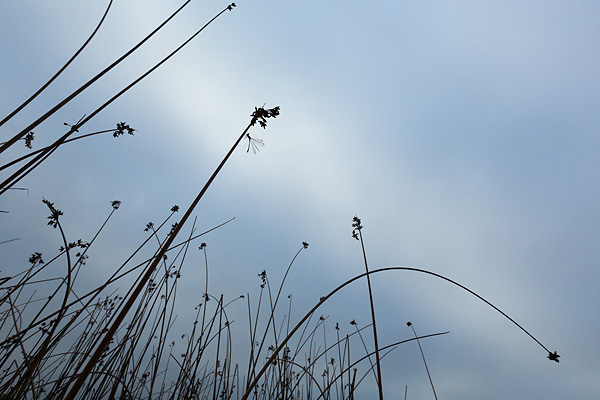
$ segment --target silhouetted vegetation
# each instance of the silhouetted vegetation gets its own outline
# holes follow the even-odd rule
[[[354,399],[357,386],[371,377],[376,384],[379,398],[383,400],[384,388],[381,360],[400,345],[417,341],[435,397],[435,390],[419,340],[449,333],[442,332],[418,336],[413,327],[414,337],[383,345],[379,343],[370,277],[375,274],[409,271],[428,275],[448,282],[475,296],[503,315],[543,348],[549,360],[559,362],[556,351],[552,352],[513,319],[472,290],[444,276],[423,269],[404,267],[368,269],[362,222],[357,216],[351,220],[352,236],[360,242],[366,272],[350,278],[324,296],[297,321],[293,321],[291,295],[284,301],[281,296],[288,273],[301,253],[309,248],[308,242],[302,242],[278,286],[272,287],[266,271],[259,272],[255,289],[257,299],[251,301],[249,293],[230,300],[214,294],[208,283],[209,266],[206,242],[196,247],[196,240],[232,220],[197,234],[196,222],[190,220],[198,204],[240,143],[248,139],[247,151],[257,152],[264,142],[249,133],[257,125],[266,130],[269,120],[280,116],[280,106],[255,108],[246,127],[233,140],[233,144],[188,207],[173,206],[160,223],[148,222],[144,230],[148,235],[142,243],[132,246],[132,253],[120,266],[111,266],[111,277],[91,290],[84,291],[80,286],[89,251],[121,205],[120,200],[111,200],[105,220],[90,239],[72,239],[61,223],[65,212],[50,199],[42,199],[48,210],[47,225],[55,230],[62,243],[55,254],[32,253],[22,271],[12,276],[0,276],[0,399],[222,399]],[[33,130],[129,56],[166,25],[188,4],[188,0],[142,41],[22,130],[0,144],[0,153],[4,158],[7,150],[24,142],[25,153],[11,160],[1,159],[0,171],[6,171],[0,184],[0,196],[13,188],[24,177],[44,167],[43,163],[58,147],[108,132],[116,138],[137,131],[125,122],[118,122],[115,128],[83,133],[86,124],[108,105],[159,67],[224,13],[234,9],[232,2],[171,53],[92,112],[73,123],[63,123],[67,130],[48,146],[36,150]],[[372,320],[362,327],[354,320],[326,329],[326,317],[317,315],[317,310],[345,287],[365,277]],[[191,251],[200,251],[204,256],[205,286],[199,303],[185,305],[196,310],[187,332],[174,332],[175,302],[187,255]],[[31,97],[2,120],[0,126],[13,118],[61,75],[95,35],[111,8],[111,0],[98,25],[84,44],[62,68]],[[249,315],[246,322],[234,324],[228,317],[228,307],[241,302]],[[239,355],[233,352],[233,328],[248,336],[247,354]],[[149,248],[153,255],[137,265],[133,260]],[[333,343],[326,343],[320,336],[336,335]],[[115,285],[124,281],[128,289],[115,291]],[[2,238],[1,246],[8,246],[15,238]],[[278,311],[286,306],[288,310],[282,314]],[[180,337],[177,343],[169,338]]]

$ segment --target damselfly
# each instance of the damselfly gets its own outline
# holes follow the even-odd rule
[[[85,113],[79,120],[78,122],[72,125],[68,123],[64,122],[63,124],[66,126],[72,127],[71,128],[71,130],[75,132],[79,132],[78,129],[80,125],[79,125],[85,117],[86,115]]]
[[[264,147],[265,145],[262,139],[260,139],[252,138],[247,132],[246,136],[249,140],[247,152],[249,152],[250,148],[252,148],[253,153],[255,154],[259,151],[259,146]]]

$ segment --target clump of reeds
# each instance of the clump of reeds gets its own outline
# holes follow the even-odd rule
[[[22,271],[11,276],[0,276],[0,399],[177,399],[181,398],[220,399],[354,399],[357,387],[372,375],[376,384],[379,398],[383,400],[382,359],[401,344],[430,337],[447,334],[443,332],[414,337],[383,345],[378,340],[371,275],[396,271],[409,271],[423,273],[442,279],[474,295],[507,318],[545,349],[548,359],[558,362],[559,354],[551,352],[532,335],[501,310],[468,288],[444,276],[422,269],[407,267],[393,267],[369,270],[360,219],[355,216],[352,222],[353,236],[360,241],[365,272],[349,279],[325,295],[295,322],[292,313],[292,295],[287,296],[287,311],[281,312],[283,286],[296,259],[309,245],[304,241],[289,264],[277,289],[272,288],[266,270],[259,273],[257,301],[252,302],[248,292],[229,301],[209,288],[207,246],[203,242],[198,248],[205,258],[205,291],[195,306],[195,316],[187,332],[174,332],[178,287],[195,240],[228,222],[197,234],[196,222],[188,223],[199,202],[241,142],[248,139],[247,151],[256,152],[264,141],[250,135],[250,129],[257,125],[266,129],[268,120],[279,115],[280,107],[255,107],[248,123],[208,180],[178,219],[179,206],[174,206],[160,224],[148,223],[145,230],[149,234],[121,265],[113,268],[109,278],[89,291],[79,286],[88,258],[88,252],[122,203],[117,200],[111,201],[108,216],[90,239],[72,239],[61,223],[64,213],[50,200],[42,200],[49,211],[47,224],[57,232],[63,245],[51,257],[34,250]],[[11,189],[18,189],[14,185],[37,168],[63,144],[109,132],[116,137],[136,131],[123,121],[111,129],[73,136],[97,114],[167,61],[221,15],[236,6],[232,2],[172,52],[96,109],[72,124],[64,123],[69,129],[50,145],[0,164],[0,172],[16,167],[0,184],[0,195]],[[361,327],[356,322],[328,324],[327,318],[316,311],[342,289],[362,278],[367,278],[371,323]],[[32,150],[35,128],[128,57],[160,30],[188,4],[188,0],[143,40],[55,106],[0,145],[0,154],[23,139],[26,149]],[[70,60],[31,97],[0,121],[0,126],[11,119],[54,81],[81,52],[100,28],[112,5],[111,0],[96,29]],[[247,359],[242,360],[232,349],[237,327],[248,332]],[[247,323],[236,323],[228,317],[228,310],[236,304],[242,304],[247,310]],[[145,261],[136,264],[133,260],[145,251],[152,253]],[[370,327],[372,332],[373,347],[364,338]],[[130,289],[118,289],[120,283]],[[189,233],[181,240],[185,228]],[[7,246],[11,239],[0,243]]]

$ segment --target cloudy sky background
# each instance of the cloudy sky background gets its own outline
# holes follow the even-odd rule
[[[40,202],[44,196],[65,212],[64,223],[73,238],[89,239],[110,210],[110,200],[120,199],[124,204],[90,256],[89,282],[107,275],[146,237],[143,228],[148,221],[160,222],[173,204],[186,208],[249,120],[255,106],[281,106],[281,116],[269,122],[268,129],[251,131],[267,143],[259,154],[246,153],[246,142],[237,150],[196,210],[199,229],[207,229],[234,216],[236,220],[201,240],[208,243],[211,293],[231,298],[259,289],[257,273],[266,268],[272,282],[278,281],[303,240],[310,244],[291,272],[284,293],[293,293],[298,314],[340,283],[364,270],[359,243],[351,238],[351,218],[361,216],[370,267],[405,266],[423,267],[456,280],[491,300],[562,357],[560,365],[547,360],[543,349],[493,310],[461,290],[429,276],[400,272],[373,277],[379,327],[384,344],[412,336],[405,322],[411,320],[420,334],[450,330],[452,334],[422,342],[439,398],[473,399],[592,398],[600,391],[597,340],[600,334],[599,255],[600,79],[600,4],[592,1],[458,2],[240,1],[233,12],[226,13],[178,55],[87,124],[82,133],[109,128],[124,120],[137,130],[135,137],[96,137],[65,146],[19,186],[29,188],[29,194],[14,190],[1,197],[0,241],[23,237],[0,248],[0,269],[7,274],[35,250],[50,254],[60,245],[58,234],[46,225],[47,208]],[[84,41],[103,14],[107,2],[25,1],[0,3],[0,115],[6,115],[44,83]],[[2,141],[36,118],[137,42],[179,6],[181,2],[117,0],[101,30],[79,59],[33,104],[0,129]],[[36,130],[35,149],[64,133],[63,122],[75,123],[168,53],[229,3],[195,1],[144,47]],[[410,398],[432,396],[417,346],[405,345],[383,362],[385,394],[397,398],[408,384]],[[351,332],[350,320],[369,323],[366,283],[360,282],[332,300],[321,312]],[[205,283],[198,255],[190,261],[178,306],[184,316]],[[2,162],[27,150],[21,146],[2,155]]]

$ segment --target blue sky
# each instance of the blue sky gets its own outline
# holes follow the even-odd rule
[[[50,252],[59,244],[57,234],[44,225],[47,212],[40,199],[48,198],[65,212],[64,220],[73,236],[91,236],[109,210],[109,200],[120,199],[124,205],[90,261],[93,279],[109,271],[137,245],[147,221],[159,221],[174,203],[186,208],[244,126],[255,106],[281,106],[281,116],[270,122],[266,131],[252,131],[267,144],[258,155],[239,148],[196,210],[200,226],[207,228],[235,216],[237,220],[203,239],[210,247],[212,293],[233,297],[258,288],[257,273],[265,268],[276,283],[302,241],[310,242],[284,290],[295,295],[298,309],[306,309],[337,284],[363,271],[359,244],[351,238],[351,218],[356,214],[363,219],[366,246],[371,268],[405,265],[430,269],[463,283],[500,307],[562,357],[560,365],[546,360],[544,350],[498,314],[469,295],[432,278],[404,272],[373,277],[377,314],[386,342],[412,336],[405,324],[410,319],[420,334],[450,330],[452,334],[422,342],[439,398],[481,399],[591,398],[600,391],[597,340],[600,330],[598,282],[599,195],[600,95],[600,4],[590,1],[458,2],[241,1],[173,59],[93,119],[83,130],[109,129],[121,120],[138,130],[136,137],[98,137],[63,147],[44,166],[21,183],[30,193],[10,192],[1,198],[0,240],[24,237],[2,248],[0,269],[7,272],[37,248]],[[0,115],[4,116],[46,81],[81,44],[98,21],[106,4],[64,0],[49,2],[26,1],[1,3]],[[104,26],[78,60],[33,104],[0,129],[2,139],[11,136],[137,42],[181,3],[117,0]],[[228,3],[192,2],[174,21],[134,55],[37,129],[35,145],[40,147],[63,132],[63,122],[75,122],[152,65]],[[416,347],[405,346],[383,363],[386,397],[397,398],[407,384],[414,398],[432,395]],[[369,320],[363,281],[338,297],[323,311],[332,321]],[[192,260],[188,273],[189,287],[179,302],[183,315],[195,299],[194,285],[205,285]],[[27,150],[21,148],[2,155],[2,161]]]

